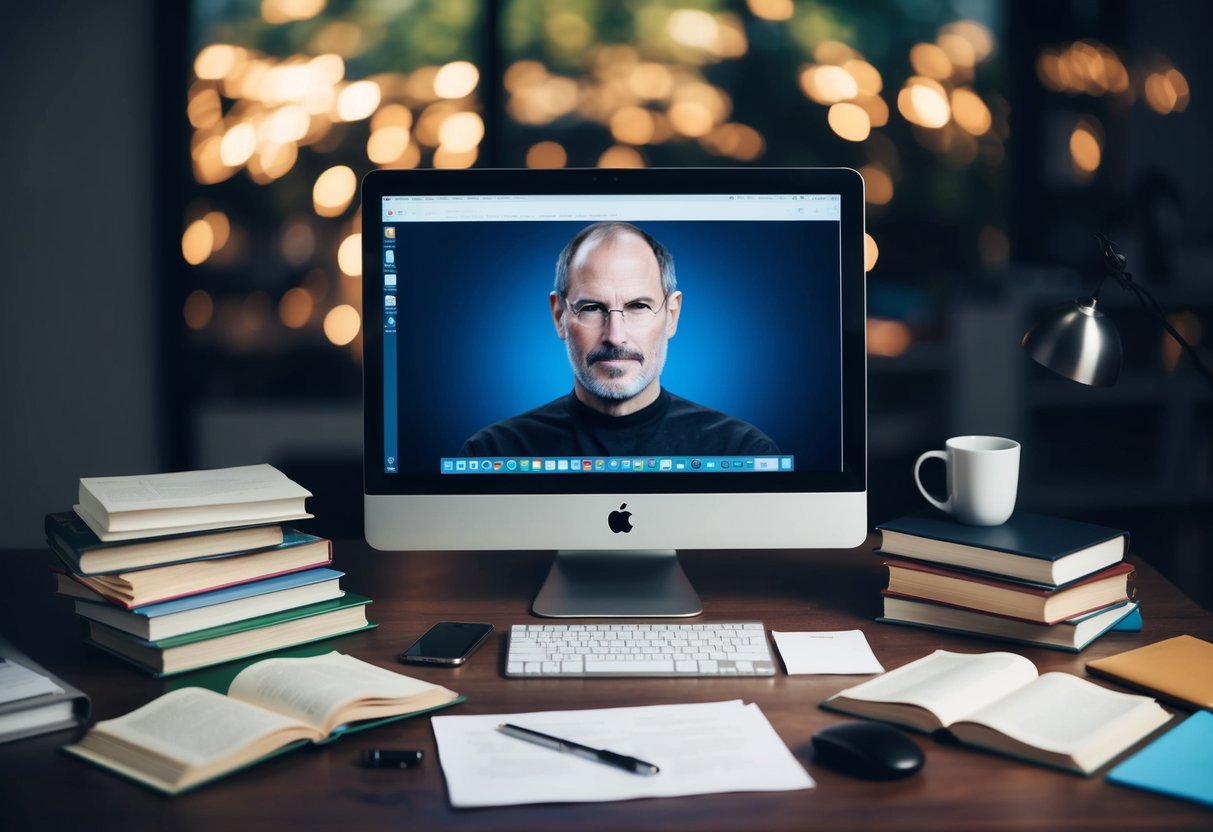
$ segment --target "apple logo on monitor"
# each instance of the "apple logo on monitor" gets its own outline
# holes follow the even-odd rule
[[[617,533],[629,533],[633,528],[630,518],[632,513],[626,510],[626,503],[621,505],[619,510],[612,511],[608,516],[608,525],[612,532]]]

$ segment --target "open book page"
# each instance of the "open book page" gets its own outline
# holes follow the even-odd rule
[[[171,692],[121,717],[100,722],[77,744],[66,749],[141,780],[170,790],[247,763],[295,740],[319,738],[315,730],[288,718],[203,688],[183,688]]]
[[[932,654],[841,692],[826,702],[849,711],[848,702],[871,703],[917,706],[932,714],[937,724],[907,715],[906,720],[893,718],[891,710],[859,704],[853,712],[893,721],[912,721],[913,726],[926,730],[945,726],[987,706],[1037,678],[1036,668],[1029,660],[1011,653],[960,654],[938,649]]]
[[[333,652],[316,657],[269,659],[248,667],[235,677],[229,689],[229,696],[268,708],[311,725],[326,735],[339,725],[357,720],[383,717],[430,707],[455,698],[454,694],[442,687],[375,666],[347,655]]]
[[[1067,673],[1047,673],[1010,696],[976,712],[951,728],[961,740],[1027,756],[1038,757],[1054,764],[1089,772],[1097,768],[1126,747],[1167,721],[1171,717],[1150,697],[1112,691]],[[1017,748],[1006,744],[986,731],[977,729],[983,726],[1027,748]],[[1033,753],[1033,749],[1041,751],[1044,755]]]

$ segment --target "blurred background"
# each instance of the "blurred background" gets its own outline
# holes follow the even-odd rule
[[[1038,0],[195,0],[187,2],[55,0],[8,10],[0,47],[4,86],[1,301],[0,523],[6,546],[41,546],[43,514],[71,506],[79,477],[271,462],[314,491],[317,534],[361,537],[360,177],[373,168],[744,166],[849,166],[861,171],[867,184],[871,522],[920,507],[910,472],[915,457],[958,432],[1008,435],[1024,443],[1020,506],[1129,528],[1137,550],[1206,606],[1213,606],[1213,393],[1151,316],[1111,283],[1102,296],[1125,341],[1126,370],[1115,388],[1092,389],[1049,375],[1022,354],[1018,340],[1041,310],[1092,289],[1098,276],[1096,230],[1120,243],[1136,278],[1154,293],[1172,323],[1209,360],[1213,326],[1213,167],[1208,164],[1211,5],[1197,0]]]

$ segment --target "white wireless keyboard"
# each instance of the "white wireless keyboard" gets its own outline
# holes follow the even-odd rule
[[[505,672],[508,677],[584,677],[773,676],[775,668],[763,623],[754,621],[739,622],[576,624],[518,624],[511,627]]]

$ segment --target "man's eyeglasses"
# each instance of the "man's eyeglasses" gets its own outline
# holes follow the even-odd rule
[[[606,329],[611,313],[619,313],[625,324],[632,326],[644,326],[652,323],[660,314],[665,307],[669,296],[665,295],[660,306],[654,308],[648,300],[635,300],[628,302],[621,308],[609,308],[603,303],[591,301],[583,302],[575,306],[564,301],[576,323],[585,328],[595,330]]]

